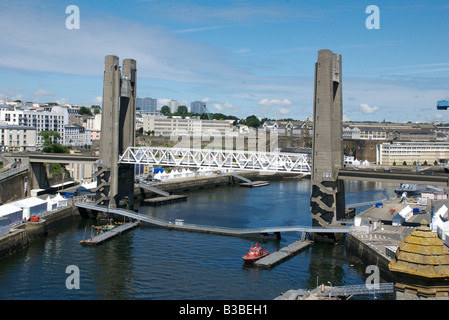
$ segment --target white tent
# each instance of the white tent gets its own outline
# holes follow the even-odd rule
[[[22,222],[23,220],[23,209],[19,207],[15,206],[11,204],[7,204],[0,206],[0,217],[3,217],[9,219],[9,224],[12,225],[18,224]]]
[[[28,219],[32,216],[40,216],[46,213],[47,211],[47,202],[39,198],[35,197],[29,197],[31,198],[26,198],[12,203],[10,204],[19,208],[23,209],[23,219],[29,220]]]
[[[57,204],[58,209],[60,207],[64,207],[68,205],[68,199],[65,198],[60,195],[60,193],[58,193],[52,200],[56,202]]]
[[[443,206],[439,208],[432,218],[432,221],[431,226],[432,232],[437,232],[438,230],[438,226],[440,226],[442,225],[444,221],[440,218],[445,216],[448,210],[448,209],[444,204]]]
[[[189,169],[183,169],[184,178],[185,177],[194,177],[195,174]]]
[[[10,231],[10,226],[9,219],[5,217],[0,217],[0,236],[2,236],[9,233]]]
[[[161,181],[165,181],[169,179],[169,173],[168,175],[165,171],[161,173],[160,172],[159,178]]]
[[[400,214],[405,220],[406,221],[411,217],[413,216],[413,211],[411,207],[407,205],[408,206],[404,208],[399,212],[399,216]]]
[[[449,233],[449,221],[445,221],[438,224],[437,228],[437,232],[438,236],[441,240],[446,240],[447,237],[446,234]]]
[[[92,189],[97,187],[97,181],[94,181],[90,183],[83,183],[81,186],[87,189]]]
[[[48,196],[46,200],[47,204],[47,211],[53,211],[57,209],[57,202],[53,200]]]

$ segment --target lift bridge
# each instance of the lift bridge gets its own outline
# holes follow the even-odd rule
[[[145,164],[202,168],[225,169],[232,169],[248,171],[273,172],[278,172],[307,174],[311,174],[311,160],[310,155],[303,153],[292,153],[230,150],[200,149],[185,148],[143,147],[128,147],[119,159],[119,163],[126,164]]]

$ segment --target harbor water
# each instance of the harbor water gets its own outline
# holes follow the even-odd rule
[[[319,284],[345,285],[364,284],[367,276],[363,262],[346,251],[344,243],[332,244],[315,244],[292,258],[271,269],[260,269],[244,265],[241,258],[257,240],[230,236],[170,230],[142,225],[98,246],[86,247],[80,245],[79,241],[89,236],[92,220],[82,219],[61,228],[57,233],[31,243],[28,248],[0,262],[0,299],[111,299],[192,300],[214,299],[221,300],[270,300],[290,289],[313,289]],[[157,207],[139,207],[139,213],[170,221],[181,218],[187,223],[239,228],[270,226],[310,225],[310,181],[292,181],[274,182],[261,188],[244,188],[237,186],[216,187],[188,193],[188,201]],[[359,203],[393,196],[395,185],[353,181],[346,183],[346,203]],[[268,251],[274,251],[297,240],[300,235],[296,233],[283,233],[281,240],[264,240],[258,242]],[[79,289],[68,289],[66,282],[71,275],[70,270],[74,265],[79,271]]]

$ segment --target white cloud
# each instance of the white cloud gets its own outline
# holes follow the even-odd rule
[[[22,100],[24,97],[23,93],[22,95],[23,89],[21,88],[9,89],[5,88],[7,89],[0,89],[0,98],[8,99],[10,101],[18,100]]]
[[[236,110],[236,106],[233,105],[227,102],[223,103],[214,103],[213,106],[214,107],[216,111],[221,112],[233,110]]]
[[[365,114],[372,114],[376,112],[379,108],[377,106],[371,107],[367,104],[363,103],[361,104],[360,105],[360,112],[364,113]]]
[[[94,98],[92,102],[93,104],[94,105],[101,105],[102,103],[102,96],[98,96]]]
[[[289,100],[285,98],[281,100],[277,99],[268,99],[266,98],[259,101],[258,104],[262,106],[278,106],[276,105],[283,106],[289,106],[293,104],[289,101]]]
[[[281,108],[277,110],[283,115],[284,115],[288,114],[292,111],[286,108]]]
[[[121,60],[127,58],[132,58],[137,61],[138,77],[184,82],[210,83],[217,80],[217,76],[235,78],[238,72],[227,59],[228,53],[209,45],[184,38],[156,25],[145,25],[115,16],[109,16],[107,12],[101,14],[101,18],[95,15],[95,10],[89,7],[89,15],[84,15],[81,9],[81,21],[79,30],[67,30],[64,23],[65,14],[51,5],[45,10],[37,6],[10,3],[2,7],[2,19],[0,19],[0,42],[9,49],[0,51],[0,67],[23,70],[89,76],[102,76],[104,57],[111,54],[119,56]],[[17,19],[19,11],[21,18]],[[210,69],[215,71],[212,75]]]
[[[37,97],[41,97],[45,96],[47,97],[56,95],[53,92],[42,89],[38,89],[34,91],[34,96]]]

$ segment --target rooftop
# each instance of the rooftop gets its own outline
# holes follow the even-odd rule
[[[400,243],[396,253],[396,257],[390,262],[389,267],[392,272],[396,272],[428,278],[449,278],[449,250],[431,229],[427,226],[425,220],[423,223],[413,231]]]

